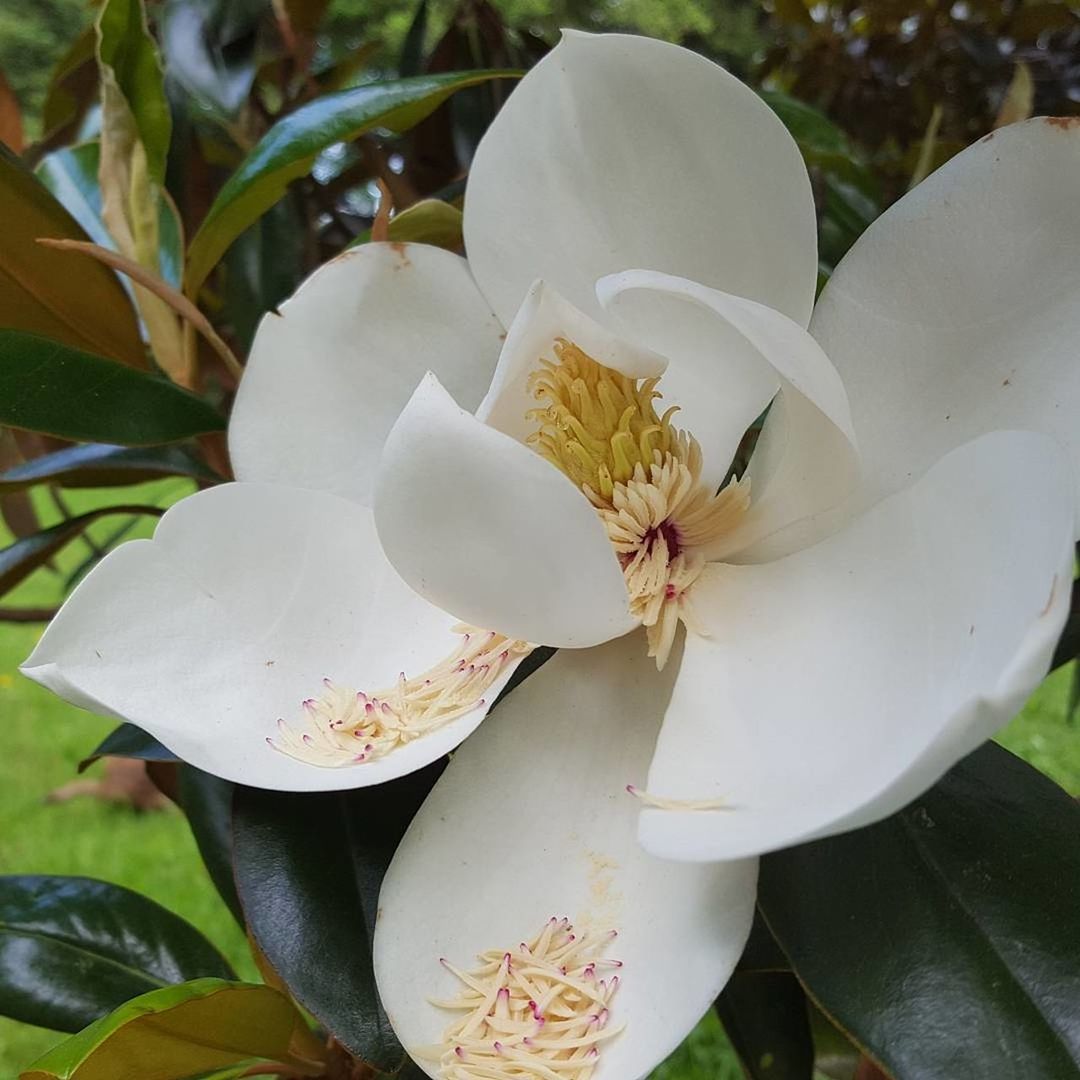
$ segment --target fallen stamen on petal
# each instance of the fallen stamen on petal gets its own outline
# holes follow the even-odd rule
[[[324,679],[325,693],[302,702],[301,730],[278,719],[278,738],[267,738],[269,745],[290,756],[320,767],[337,767],[367,763],[432,732],[483,705],[487,691],[505,671],[506,667],[533,651],[529,643],[459,625],[453,629],[463,637],[458,649],[441,663],[410,680],[402,671],[394,687],[367,693]]]
[[[730,811],[734,808],[724,799],[720,798],[702,799],[680,799],[657,796],[637,788],[633,785],[627,785],[626,791],[637,799],[648,808],[673,811]]]
[[[479,968],[463,973],[445,960],[439,961],[464,984],[456,1001],[431,1000],[436,1007],[466,1013],[446,1029],[440,1046],[413,1048],[412,1054],[439,1062],[441,1080],[514,1080],[531,1077],[541,1080],[589,1080],[596,1067],[602,1045],[623,1030],[609,1025],[610,1005],[619,984],[618,976],[596,983],[596,969],[622,965],[601,955],[616,933],[576,935],[568,921],[552,918],[530,942],[523,942],[513,951],[491,950],[478,955]]]
[[[542,406],[527,413],[539,425],[528,441],[576,484],[591,501],[603,521],[623,571],[629,593],[631,613],[646,627],[650,654],[661,669],[669,657],[680,621],[697,630],[688,594],[706,564],[702,549],[735,528],[750,505],[750,478],[734,479],[717,493],[701,483],[703,460],[698,442],[671,424],[676,406],[659,415],[653,405],[660,397],[657,379],[634,380],[593,360],[573,343],[561,339],[554,344],[556,362],[541,360],[541,367],[529,376],[530,389]]]

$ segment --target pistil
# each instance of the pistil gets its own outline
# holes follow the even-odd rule
[[[654,404],[661,399],[657,379],[634,380],[593,360],[573,343],[561,339],[554,344],[555,362],[541,358],[540,367],[529,377],[532,394],[542,404],[527,415],[539,425],[529,441],[581,489],[602,518],[626,579],[631,612],[647,629],[649,652],[661,669],[669,657],[680,621],[701,633],[694,619],[689,591],[705,566],[703,548],[735,527],[751,502],[749,478],[734,479],[717,493],[702,484],[702,450],[694,438],[673,426],[676,405],[659,414]]]

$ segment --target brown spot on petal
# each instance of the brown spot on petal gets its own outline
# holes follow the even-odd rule
[[[396,253],[400,260],[400,268],[411,266],[412,264],[407,251],[408,246],[405,242],[397,241],[393,241],[389,243],[390,248]]]
[[[1080,116],[1059,117],[1048,117],[1044,118],[1045,122],[1051,126],[1062,130],[1067,131],[1080,126]]]

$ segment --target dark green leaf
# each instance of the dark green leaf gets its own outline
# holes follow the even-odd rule
[[[975,752],[910,807],[877,825],[768,856],[762,862],[759,901],[771,928],[810,995],[835,1022],[895,1076],[981,1080],[996,1076],[1080,1078],[1080,805],[1027,764],[991,742]]]
[[[145,446],[182,440],[196,434],[224,429],[222,416],[204,399],[157,376],[144,373],[43,337],[12,330],[0,330],[0,423],[71,439],[104,442],[128,446]]]
[[[0,494],[24,489],[46,482],[70,488],[107,487],[130,485],[170,476],[183,476],[209,483],[220,482],[221,478],[189,450],[181,446],[147,447],[124,447],[93,443],[70,447],[20,464],[0,474]]]
[[[186,1080],[250,1059],[269,1059],[293,1066],[290,1071],[312,1076],[323,1071],[317,1066],[324,1053],[306,1027],[301,1015],[286,997],[270,987],[205,978],[149,992],[125,1004],[49,1052],[21,1075],[23,1080],[119,1080],[138,1076],[138,1080]]]
[[[744,972],[734,974],[716,1004],[717,1012],[750,1080],[812,1080],[815,1052],[809,1021],[806,996],[794,975],[782,972]]]
[[[0,145],[0,211],[4,224],[3,242],[0,246],[0,326],[46,335],[74,347],[92,350],[135,367],[146,367],[145,352],[133,308],[116,274],[92,259],[74,260],[71,256],[36,243],[38,237],[86,240],[87,234],[54,196],[4,147]]]
[[[376,995],[370,946],[377,916],[378,893],[385,870],[402,834],[444,767],[442,761],[419,772],[373,787],[327,794],[288,794],[237,787],[234,808],[234,853],[237,884],[248,927],[263,953],[294,995],[345,1047],[381,1069],[395,1068],[404,1057]]]
[[[8,592],[40,566],[46,563],[65,545],[83,533],[88,526],[102,517],[113,514],[140,514],[159,515],[163,511],[153,506],[124,505],[99,509],[67,520],[35,534],[20,539],[0,551],[0,595]]]
[[[1076,579],[1072,585],[1070,611],[1054,654],[1051,666],[1054,670],[1080,656],[1080,579]]]
[[[235,975],[219,952],[187,922],[145,897],[116,885],[81,877],[17,876],[0,878],[0,1013],[20,1021],[62,1031],[78,1031],[130,998],[161,987],[204,976],[231,978]]]
[[[194,294],[234,239],[283,195],[290,181],[308,173],[318,153],[337,142],[350,140],[376,127],[399,132],[414,126],[457,90],[497,78],[516,77],[513,71],[478,71],[409,78],[369,84],[321,97],[282,119],[268,131],[220,191],[188,251],[187,292]]]
[[[864,165],[846,133],[824,114],[805,102],[779,91],[761,90],[760,95],[788,129],[798,145],[808,165],[817,166],[835,173],[855,185],[867,196],[877,196],[877,184],[868,168]]]
[[[232,850],[233,844],[231,827],[234,784],[185,764],[180,768],[179,791],[179,802],[186,816],[209,875],[221,897],[242,927],[244,923],[243,910],[237,893],[233,870]]]
[[[273,310],[293,292],[303,277],[303,234],[294,200],[284,198],[241,234],[229,249],[224,260],[225,280],[222,317],[231,326],[232,334],[246,351],[250,348],[258,323],[267,311]]]
[[[143,730],[130,723],[124,723],[112,731],[97,747],[90,755],[79,763],[78,769],[80,773],[102,757],[112,756],[150,761],[172,762],[180,760],[171,751]]]
[[[759,910],[755,910],[751,932],[736,969],[741,972],[791,972],[791,965],[783,951],[769,929]]]
[[[420,0],[403,42],[398,67],[399,75],[403,77],[415,76],[421,72],[425,39],[427,30],[429,5],[428,0]]]

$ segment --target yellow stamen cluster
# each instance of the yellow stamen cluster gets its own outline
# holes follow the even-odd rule
[[[568,920],[552,918],[537,936],[511,950],[490,950],[479,955],[479,968],[465,973],[445,960],[440,961],[464,985],[457,999],[431,1002],[438,1007],[465,1014],[445,1030],[441,1045],[414,1051],[417,1055],[439,1061],[441,1080],[590,1080],[599,1059],[601,1046],[623,1030],[609,1024],[611,1003],[620,982],[618,974],[602,974],[622,967],[620,961],[604,959],[601,954],[617,933],[576,935]]]
[[[330,768],[370,762],[433,731],[484,704],[484,695],[510,664],[532,651],[529,643],[459,625],[454,630],[463,636],[458,648],[443,662],[411,679],[403,671],[394,687],[370,693],[324,681],[324,694],[303,701],[304,722],[298,731],[279,718],[277,739],[266,739],[271,747],[307,763]]]
[[[705,565],[702,548],[735,527],[750,504],[749,478],[734,480],[717,493],[701,484],[702,452],[696,440],[671,424],[677,405],[658,415],[654,405],[660,398],[657,378],[634,380],[595,361],[574,344],[561,339],[554,344],[555,362],[544,359],[530,377],[529,388],[541,405],[527,414],[539,427],[530,437],[531,444],[580,488],[601,515],[625,573],[632,614],[647,628],[650,654],[662,668],[669,656],[680,620],[695,627],[689,592]]]

